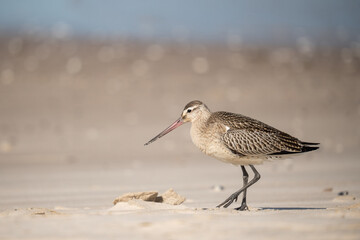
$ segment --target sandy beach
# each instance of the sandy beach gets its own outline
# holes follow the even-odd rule
[[[308,49],[306,44],[292,47],[266,48],[242,47],[238,49],[216,44],[143,42],[123,39],[111,40],[58,39],[15,36],[1,38],[0,43],[0,227],[0,239],[259,239],[360,239],[360,163],[359,159],[360,127],[360,57],[358,49]],[[232,210],[241,203],[235,203],[227,209],[214,208],[242,185],[241,170],[234,166],[223,163],[204,155],[191,143],[188,124],[149,146],[143,146],[146,142],[178,118],[185,104],[194,99],[203,100],[213,111],[222,110],[240,113],[260,120],[306,141],[321,142],[320,150],[289,159],[269,161],[257,168],[263,178],[248,191],[249,211],[240,212]],[[137,200],[113,205],[114,198],[129,192],[152,191],[164,192],[170,188],[186,198],[185,202],[177,206]]]

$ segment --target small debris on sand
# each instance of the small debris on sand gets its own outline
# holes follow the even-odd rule
[[[17,209],[11,209],[0,212],[0,216],[20,216],[24,215],[31,216],[43,216],[56,215],[60,215],[63,213],[60,213],[51,209],[43,208],[21,208]]]
[[[185,201],[186,199],[185,197],[181,196],[177,193],[171,188],[170,188],[160,196],[162,199],[162,201],[160,202],[173,205],[179,205]]]
[[[171,188],[170,188],[160,196],[158,196],[158,192],[153,192],[155,191],[149,192],[145,192],[127,193],[120,196],[115,199],[113,203],[116,204],[119,202],[128,202],[131,200],[136,199],[153,202],[164,203],[172,205],[178,205],[182,203],[186,200],[186,198],[181,196],[177,193]]]
[[[215,185],[211,187],[212,191],[216,192],[220,192],[224,190],[225,189],[224,186],[220,185]]]
[[[338,196],[344,196],[349,195],[349,192],[347,191],[342,191],[338,193]]]
[[[149,192],[143,192],[127,193],[120,196],[115,199],[113,203],[114,203],[114,205],[119,202],[127,202],[133,199],[139,199],[145,201],[155,201],[157,198],[158,192],[151,191]]]
[[[333,190],[333,188],[331,187],[326,187],[328,188],[324,188],[323,191],[324,192],[332,192]]]

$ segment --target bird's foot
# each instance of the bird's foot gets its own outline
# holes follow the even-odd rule
[[[235,210],[242,211],[249,210],[249,209],[246,203],[244,205],[243,203],[240,207],[236,208],[235,209]]]
[[[226,208],[231,205],[235,200],[235,203],[238,199],[239,194],[235,193],[233,194],[223,202],[216,207],[219,208],[223,206],[225,208]]]

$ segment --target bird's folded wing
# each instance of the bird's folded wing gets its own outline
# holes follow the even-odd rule
[[[228,131],[222,136],[222,140],[225,145],[231,150],[236,153],[244,155],[267,155],[279,153],[284,151],[295,152],[301,152],[301,147],[302,147],[299,143],[298,139],[292,137],[288,135],[281,132],[267,132],[255,129],[236,129]]]

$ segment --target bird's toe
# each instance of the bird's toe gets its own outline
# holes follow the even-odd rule
[[[244,204],[239,207],[234,209],[240,211],[244,211],[249,210],[248,206],[245,204]]]

